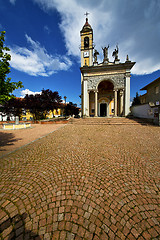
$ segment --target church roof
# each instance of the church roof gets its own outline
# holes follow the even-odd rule
[[[88,22],[88,18],[86,18],[86,21],[81,31],[81,33],[91,31],[93,31],[91,26]]]
[[[80,68],[80,69],[82,73],[97,72],[102,72],[106,71],[105,72],[121,70],[126,70],[126,69],[130,70],[135,64],[135,62],[124,62],[126,63],[113,64],[115,63],[109,64],[101,64],[94,66],[95,65],[91,66],[84,66]]]

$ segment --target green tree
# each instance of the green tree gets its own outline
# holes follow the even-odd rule
[[[79,108],[76,106],[78,105],[71,102],[68,102],[70,103],[66,105],[65,110],[65,115],[67,116],[72,115],[70,116],[77,115],[79,114]]]
[[[10,72],[10,66],[9,62],[11,59],[11,55],[7,52],[11,50],[8,47],[4,46],[5,36],[5,31],[2,31],[0,37],[0,104],[2,104],[2,105],[7,101],[8,101],[12,98],[14,98],[14,96],[12,93],[15,89],[22,88],[23,86],[21,81],[17,82],[11,82],[11,78],[7,78],[7,74],[11,73]]]
[[[55,109],[56,111],[61,105],[62,99],[61,101],[61,96],[58,95],[60,94],[56,91],[52,92],[52,91],[48,89],[44,90],[43,88],[41,96],[42,106],[44,110],[45,116],[47,113],[47,112],[51,110],[53,115]],[[46,114],[45,112],[46,110]]]
[[[43,113],[42,101],[40,100],[42,99],[40,94],[30,95],[26,94],[25,98],[24,99],[24,103],[25,109],[30,111],[30,113],[32,113],[34,121],[35,120],[40,120],[44,118]]]
[[[138,92],[136,92],[136,97],[133,98],[132,106],[137,105],[141,105],[139,93],[138,95]]]

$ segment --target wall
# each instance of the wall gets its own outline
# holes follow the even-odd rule
[[[149,104],[142,104],[144,105],[140,105],[132,106],[131,109],[131,113],[132,113],[134,117],[142,118],[153,119],[157,118],[156,116],[158,111],[158,107],[153,107],[151,108]]]

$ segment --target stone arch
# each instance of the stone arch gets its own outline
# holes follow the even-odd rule
[[[108,83],[110,82],[113,86],[113,90],[115,87],[115,82],[111,79],[101,79],[101,80],[97,82],[96,87],[97,91],[99,86],[103,81],[105,83],[109,82]]]
[[[97,101],[98,99],[97,105],[98,103],[98,115],[101,116],[109,116],[113,115],[114,103],[114,87],[115,89],[114,83],[113,81],[109,79],[104,79],[106,80],[101,80],[97,85],[98,94]],[[103,105],[103,109],[101,108]],[[104,112],[104,113],[101,112],[105,111]],[[104,101],[101,101],[102,100]]]

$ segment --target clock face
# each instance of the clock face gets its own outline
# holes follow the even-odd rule
[[[87,51],[84,52],[84,57],[89,57],[89,52]]]

